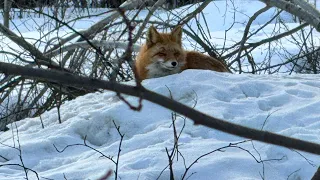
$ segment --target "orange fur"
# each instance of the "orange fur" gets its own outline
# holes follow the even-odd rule
[[[192,51],[186,51],[186,55],[187,67],[184,69],[200,69],[211,70],[219,72],[230,72],[226,66],[223,63],[216,59],[212,57],[198,52]]]
[[[148,31],[146,43],[142,46],[135,62],[135,66],[140,80],[144,80],[144,79],[164,76],[172,74],[179,73],[186,69],[204,69],[216,71],[221,72],[230,72],[225,65],[216,59],[198,52],[192,51],[184,51],[182,47],[181,41],[182,35],[182,30],[180,26],[178,26],[170,33],[159,33],[154,27],[150,27],[149,31]]]

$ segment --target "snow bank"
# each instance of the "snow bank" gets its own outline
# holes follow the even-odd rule
[[[161,174],[160,179],[169,179],[169,168],[160,173],[169,164],[165,148],[171,152],[174,142],[171,111],[143,100],[143,109],[139,112],[132,111],[112,92],[88,94],[63,104],[61,108],[61,116],[62,124],[58,124],[58,116],[56,108],[41,115],[45,129],[41,127],[40,117],[22,120],[11,127],[12,131],[2,132],[0,136],[0,164],[21,164],[19,157],[19,151],[6,145],[18,147],[18,136],[21,147],[23,161],[25,166],[37,172],[42,178],[59,179],[93,179],[99,178],[110,169],[115,169],[114,163],[86,146],[71,146],[61,153],[57,152],[53,145],[60,151],[68,145],[77,144],[83,144],[85,136],[87,144],[107,156],[112,156],[116,160],[120,138],[114,123],[120,127],[120,131],[124,136],[119,164],[119,178],[124,179],[155,179]],[[215,117],[222,118],[228,121],[254,128],[261,129],[301,139],[319,143],[320,133],[319,113],[320,109],[320,86],[319,75],[266,76],[258,75],[238,75],[200,70],[188,70],[181,73],[161,78],[147,80],[142,83],[148,88],[163,95],[170,96],[169,88],[174,99]],[[245,150],[235,147],[227,148],[223,151],[215,152],[202,158],[190,168],[186,176],[190,179],[261,179],[261,175],[266,179],[278,180],[283,179],[310,179],[320,163],[320,157],[314,155],[254,141],[248,141],[237,145]],[[179,149],[185,160],[186,166],[190,165],[195,159],[204,154],[214,150],[245,139],[200,126],[193,125],[192,121],[177,117],[176,126],[179,133],[184,126],[179,141]],[[15,166],[2,166],[0,170],[0,179],[23,179],[25,175],[22,168]],[[173,166],[175,178],[180,179],[185,170],[183,159],[180,155],[178,159],[174,158]],[[137,98],[125,96],[131,103],[136,103]],[[35,179],[34,173],[29,170],[28,175],[30,179]]]

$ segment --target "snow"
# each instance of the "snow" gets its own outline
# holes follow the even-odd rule
[[[109,170],[115,168],[114,163],[88,147],[82,146],[72,146],[60,153],[55,149],[54,144],[59,151],[71,144],[83,144],[86,136],[86,143],[106,156],[117,157],[120,136],[113,122],[120,127],[120,132],[124,135],[119,163],[119,178],[124,179],[156,179],[167,165],[168,161],[165,148],[171,151],[174,145],[171,111],[149,102],[143,100],[143,109],[139,112],[133,111],[112,92],[107,91],[100,93],[92,93],[67,102],[61,106],[61,124],[58,123],[57,108],[40,115],[45,128],[41,128],[40,117],[26,119],[16,123],[17,130],[13,124],[13,131],[2,132],[0,139],[0,154],[9,161],[0,158],[1,163],[10,164],[20,163],[19,151],[7,146],[17,146],[18,136],[21,147],[23,161],[26,167],[34,170],[42,177],[53,179],[63,179],[63,175],[70,179],[97,179]],[[319,110],[320,86],[319,75],[293,75],[289,76],[263,75],[237,75],[200,70],[188,70],[178,74],[144,81],[143,85],[149,89],[169,97],[171,90],[173,99],[191,106],[195,105],[195,109],[210,115],[235,123],[313,142],[319,142],[320,136]],[[230,147],[221,152],[215,152],[200,159],[188,172],[187,177],[194,173],[189,179],[209,179],[213,177],[217,179],[261,179],[260,174],[264,173],[265,179],[285,179],[292,173],[289,179],[310,179],[320,162],[319,156],[302,152],[297,152],[289,149],[257,142],[248,141],[237,145],[249,152],[234,147]],[[179,133],[184,125],[179,141],[179,150],[184,157],[188,167],[195,159],[204,154],[227,145],[245,140],[245,139],[193,124],[191,120],[178,117],[175,124]],[[25,176],[21,167],[3,166],[0,170],[0,179],[21,179]],[[181,155],[178,160],[174,159],[174,173],[178,180],[185,171]],[[159,179],[168,179],[169,175],[168,167],[161,175]],[[124,96],[128,101],[134,103],[138,98]],[[257,163],[253,156],[258,160],[270,160],[263,163]],[[34,177],[33,172],[28,172],[29,177]]]
[[[26,167],[36,171],[41,179],[98,179],[110,170],[115,170],[115,165],[109,158],[116,161],[121,138],[116,127],[120,126],[119,132],[124,135],[119,162],[118,176],[122,179],[169,179],[170,174],[166,149],[171,153],[175,142],[173,132],[171,111],[144,100],[141,112],[133,111],[112,92],[105,91],[88,94],[66,102],[61,107],[60,112],[62,124],[58,122],[58,109],[50,110],[38,117],[25,119],[8,126],[11,130],[0,133],[0,179],[7,180],[25,179],[26,175],[23,168],[4,164],[22,164],[21,159]],[[149,89],[183,103],[209,115],[252,128],[264,130],[312,142],[319,143],[320,137],[320,75],[295,74],[291,75],[257,75],[220,73],[202,70],[187,70],[182,73],[143,81],[143,85]],[[185,177],[191,179],[245,180],[262,179],[281,180],[285,179],[294,180],[310,179],[320,164],[320,156],[245,139],[202,126],[193,124],[191,120],[178,116],[174,122],[179,134],[181,132],[178,143],[179,155],[173,158],[173,168],[175,179],[181,179],[187,167],[202,155],[211,152],[192,165]],[[214,1],[204,11],[211,29],[212,41],[220,48],[224,42],[222,37],[233,21],[233,13],[225,10],[226,1]],[[238,10],[235,27],[228,32],[227,46],[241,39],[244,27],[248,17],[264,6],[260,1],[234,1],[234,4],[228,4],[229,8],[234,5]],[[33,26],[33,20],[27,20],[29,26],[20,30],[24,36],[36,39],[41,36],[36,29],[29,31]],[[266,27],[263,32],[254,36],[250,41],[255,42],[271,36],[274,27],[272,23]],[[257,29],[275,13],[272,9],[255,19],[253,29]],[[83,29],[98,21],[98,18],[82,19],[73,25],[75,29]],[[292,54],[299,49],[284,39],[281,44]],[[263,47],[252,52],[255,59],[264,58],[265,52]],[[289,28],[297,27],[288,14],[284,13],[282,15]],[[130,103],[137,104],[137,98],[123,95]],[[28,178],[33,180],[37,178],[32,171],[28,171]],[[62,36],[70,31],[66,29],[58,33]],[[39,24],[45,20],[35,19]],[[273,63],[279,63],[279,59],[275,58]],[[185,40],[186,48],[191,48]],[[11,47],[18,48],[11,43]],[[135,82],[126,82],[131,85]],[[17,24],[21,20],[15,20]],[[114,172],[110,179],[114,178]]]

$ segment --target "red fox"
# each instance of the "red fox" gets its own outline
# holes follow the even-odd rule
[[[187,51],[183,50],[182,45],[182,30],[181,26],[177,26],[171,33],[160,33],[151,25],[147,33],[146,43],[142,46],[138,55],[135,62],[135,66],[136,70],[141,81],[148,78],[162,77],[163,76],[179,73],[186,69],[204,69],[216,71],[221,72],[229,72],[228,68],[222,63],[216,59],[198,52],[192,51]]]

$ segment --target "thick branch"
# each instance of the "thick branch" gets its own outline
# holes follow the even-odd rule
[[[269,132],[258,130],[235,124],[217,118],[211,117],[192,108],[182,104],[162,95],[157,94],[142,87],[137,87],[120,84],[113,82],[111,82],[73,75],[71,73],[25,67],[6,63],[0,62],[0,72],[7,74],[18,75],[33,79],[41,79],[71,86],[93,89],[91,88],[99,88],[109,90],[120,93],[122,93],[142,98],[181,114],[193,120],[195,124],[202,125],[235,135],[267,143],[269,143],[295,149],[320,155],[320,144],[318,144],[288,137]]]
[[[316,30],[320,32],[320,21],[319,17],[315,17],[312,13],[311,15],[312,12],[309,12],[308,9],[303,9],[303,7],[299,7],[294,4],[284,0],[259,0],[270,6],[273,6],[279,8],[288,12],[302,19],[308,23],[309,24],[313,26]]]
[[[313,15],[314,17],[319,18],[320,18],[320,12],[313,6],[308,2],[305,0],[292,0],[293,3],[298,5],[306,11]]]
[[[92,46],[86,41],[80,41],[82,42],[77,42],[63,47],[59,49],[57,49],[47,54],[50,57],[58,55],[61,53],[68,51],[73,50],[80,47],[85,49],[92,48]],[[125,50],[127,48],[128,44],[128,42],[121,42],[111,41],[93,40],[89,40],[90,42],[91,43],[95,45],[95,47],[104,47],[107,49],[109,49],[120,48]],[[138,45],[133,45],[132,49],[133,49],[134,52],[138,52],[140,48],[140,46]]]
[[[11,0],[4,0],[4,2],[2,0],[2,3],[4,3],[3,7],[3,17],[4,23],[3,23],[5,27],[9,28],[10,12],[11,7],[12,3]]]
[[[319,167],[314,175],[311,180],[319,180],[320,178],[320,167]]]

